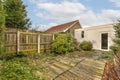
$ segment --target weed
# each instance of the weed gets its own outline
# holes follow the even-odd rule
[[[39,78],[33,74],[35,73],[35,72],[33,67],[31,65],[30,67],[29,60],[30,59],[23,57],[25,58],[21,58],[15,57],[15,58],[8,60],[3,60],[3,62],[1,66],[2,66],[1,70],[0,71],[0,76],[1,80],[39,80]]]

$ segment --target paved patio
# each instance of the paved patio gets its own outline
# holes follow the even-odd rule
[[[46,80],[101,80],[103,75],[105,66],[105,62],[100,61],[86,58],[82,57],[84,58],[71,58],[66,57],[62,58],[58,58],[54,61],[53,62],[45,63],[45,66],[47,70],[46,72],[41,74],[41,73],[38,72],[41,77],[42,75],[45,79]]]

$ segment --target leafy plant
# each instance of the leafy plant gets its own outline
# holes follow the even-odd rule
[[[115,54],[120,53],[120,21],[119,19],[119,24],[118,22],[115,26],[114,24],[115,34],[115,39],[113,40],[114,44],[114,45],[109,48],[115,53]]]
[[[70,34],[56,34],[55,36],[55,40],[52,42],[51,47],[52,52],[58,54],[65,54],[74,50],[74,45],[73,44],[74,40]]]
[[[113,61],[113,54],[110,53],[112,52],[105,51],[103,53],[102,51],[101,57],[104,59],[108,59],[109,61]]]
[[[34,72],[35,74],[34,69],[31,65],[30,67],[29,60],[29,59],[25,57],[21,58],[15,57],[17,58],[13,58],[9,60],[3,60],[3,62],[1,66],[2,66],[1,70],[0,71],[0,79],[3,80],[38,80],[40,79],[36,76],[35,76]]]
[[[91,51],[93,47],[92,43],[89,41],[84,41],[80,43],[80,49],[87,51]]]
[[[3,54],[5,51],[4,45],[5,41],[4,39],[5,29],[5,12],[3,8],[3,2],[0,0],[0,54]]]
[[[120,52],[120,46],[112,45],[114,46],[110,46],[110,49],[116,54]]]
[[[17,55],[19,57],[27,56],[23,53],[25,52],[20,51]]]

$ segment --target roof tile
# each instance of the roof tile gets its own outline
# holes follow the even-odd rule
[[[79,20],[76,20],[71,22],[65,23],[60,25],[54,26],[45,31],[45,32],[49,33],[58,32],[64,32],[62,31],[68,28],[73,24]]]

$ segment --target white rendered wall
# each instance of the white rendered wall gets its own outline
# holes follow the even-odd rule
[[[110,50],[109,47],[109,46],[113,45],[113,41],[112,41],[114,38],[114,31],[113,24],[107,24],[109,25],[104,25],[92,27],[84,28],[80,29],[76,29],[75,32],[75,37],[79,43],[80,42],[81,42],[85,40],[87,41],[91,41],[93,44],[93,48],[99,50],[104,50],[102,49],[101,48],[101,34],[104,33],[108,33],[108,49],[105,51]],[[81,37],[81,31],[84,31],[84,38]]]

